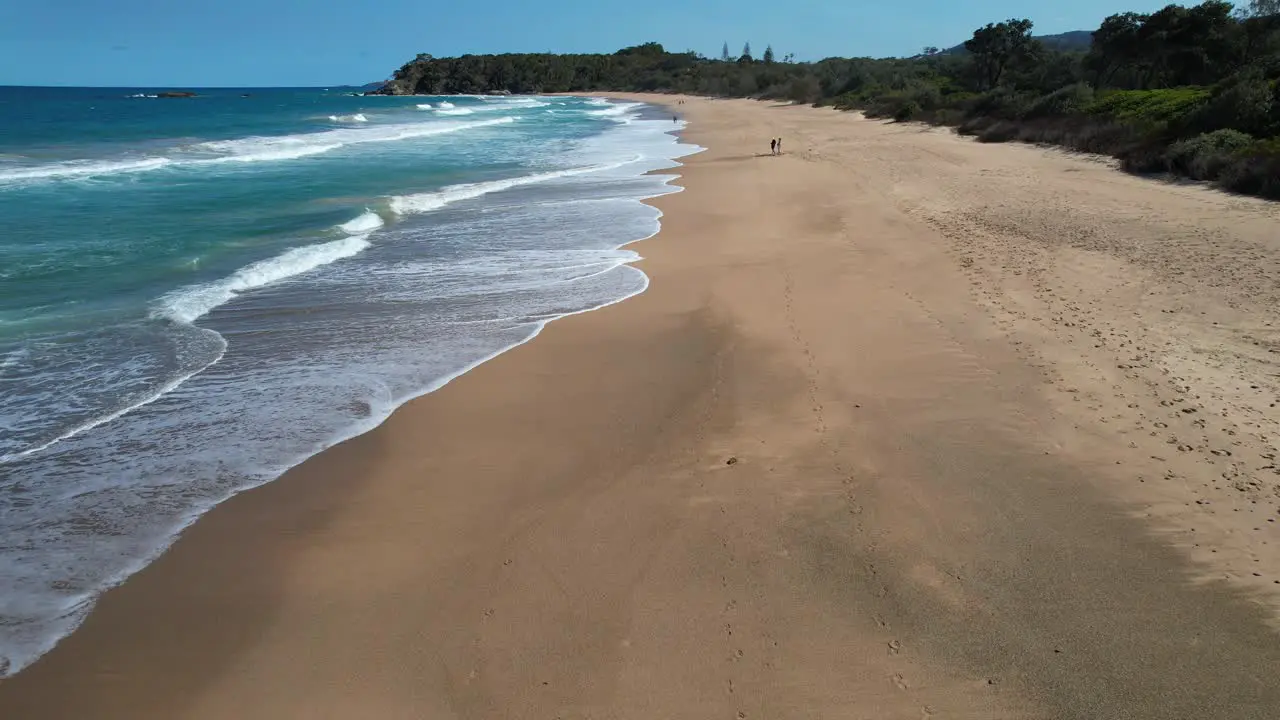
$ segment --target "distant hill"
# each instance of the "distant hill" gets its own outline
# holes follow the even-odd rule
[[[1066,52],[1073,51],[1085,51],[1090,48],[1092,40],[1092,31],[1078,30],[1050,35],[1036,37],[1048,48]]]
[[[348,90],[361,92],[378,90],[386,85],[387,81],[379,81],[357,86],[355,85],[331,85],[330,88],[336,90]]]
[[[1088,51],[1092,41],[1092,31],[1084,30],[1079,30],[1047,35],[1033,36],[1049,49],[1065,52],[1080,51]],[[940,52],[943,54],[961,54],[965,52],[963,43]]]

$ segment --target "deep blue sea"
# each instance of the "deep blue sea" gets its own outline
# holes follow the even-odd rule
[[[376,426],[398,405],[533,337],[551,319],[613,303],[644,290],[648,280],[628,264],[639,256],[621,246],[657,232],[659,213],[639,200],[672,191],[669,175],[646,175],[697,149],[677,142],[671,117],[646,106],[561,97],[364,97],[321,89],[203,90],[194,98],[159,98],[146,89],[0,88],[0,674],[17,672],[76,627],[99,594],[155,558],[198,515],[235,493],[266,482],[324,448]]]

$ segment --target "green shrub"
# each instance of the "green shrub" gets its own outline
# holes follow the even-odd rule
[[[979,101],[982,96],[976,93],[966,92],[954,92],[950,93],[944,93],[942,97],[942,103],[947,108],[958,110],[967,114],[974,105]]]
[[[963,111],[955,108],[941,108],[929,114],[927,122],[934,125],[957,126],[963,123],[965,119],[965,115]]]
[[[1133,125],[1108,119],[1087,118],[1070,134],[1066,144],[1073,149],[1085,152],[1111,155],[1122,158],[1135,149],[1144,145],[1145,137],[1141,129]]]
[[[1165,154],[1166,165],[1169,171],[1185,175],[1200,180],[1215,180],[1241,151],[1254,144],[1254,138],[1245,133],[1230,129],[1222,129],[1177,142],[1169,147]]]
[[[970,117],[962,122],[957,129],[957,132],[962,135],[979,135],[987,129],[997,122],[994,118],[982,116]]]
[[[850,110],[858,108],[862,105],[855,93],[845,93],[830,100],[830,104],[835,108],[839,110]]]
[[[917,101],[912,93],[904,93],[900,92],[886,95],[875,99],[866,104],[865,112],[868,117],[877,118],[892,118],[899,121],[906,121],[918,117],[924,109],[921,103]]]
[[[1221,172],[1218,179],[1218,185],[1231,191],[1275,199],[1280,199],[1280,143],[1273,140],[1237,154]]]
[[[982,95],[975,99],[969,109],[971,115],[1011,120],[1023,116],[1030,103],[1028,98],[1005,89],[1000,89]]]
[[[786,99],[801,104],[810,104],[819,98],[822,94],[820,85],[817,79],[811,76],[803,76],[792,79],[787,88]]]
[[[1189,126],[1203,132],[1229,128],[1261,135],[1266,134],[1280,121],[1280,113],[1273,117],[1277,97],[1274,85],[1258,71],[1246,71],[1235,76],[1217,88],[1209,100],[1188,119]]]
[[[1208,101],[1210,94],[1208,89],[1200,87],[1183,87],[1157,90],[1137,90],[1115,91],[1102,94],[1083,109],[1085,113],[1151,125],[1184,122]]]
[[[1125,171],[1138,174],[1161,173],[1167,170],[1166,150],[1160,143],[1148,142],[1131,148],[1119,156],[1121,167]]]
[[[992,143],[1008,142],[1020,138],[1020,127],[1016,122],[1000,120],[994,123],[978,133],[977,138],[979,142]]]
[[[1276,155],[1280,156],[1280,137],[1273,137],[1268,139],[1255,141],[1250,145],[1239,152],[1240,155]]]
[[[913,100],[908,100],[900,105],[893,113],[893,119],[897,122],[906,122],[916,118],[924,111],[919,104]]]
[[[918,106],[923,110],[934,110],[943,104],[941,91],[937,86],[930,84],[922,84],[908,89],[904,94],[908,101]]]
[[[1075,83],[1038,98],[1029,105],[1022,116],[1028,119],[1079,114],[1094,101],[1094,92],[1092,87],[1086,83]]]

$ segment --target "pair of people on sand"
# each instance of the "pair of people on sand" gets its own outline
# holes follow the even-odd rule
[[[780,155],[782,152],[782,138],[777,138],[771,139],[771,155]]]

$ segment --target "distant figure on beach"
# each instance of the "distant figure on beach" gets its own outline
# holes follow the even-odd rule
[[[673,115],[673,123],[677,123],[678,121],[678,117]]]
[[[771,155],[776,155],[776,148],[777,140],[771,138]]]
[[[776,153],[780,155],[782,152],[782,138],[778,137],[776,141]]]

